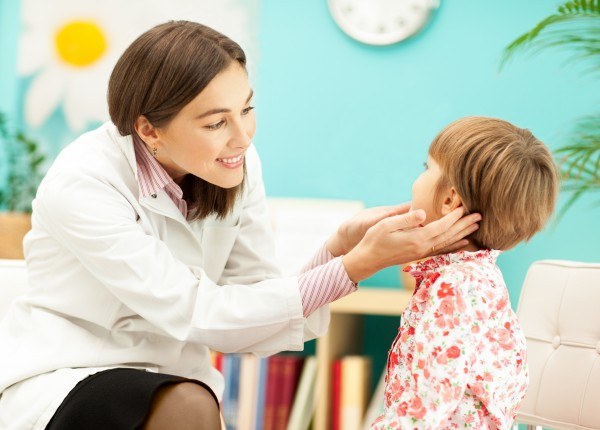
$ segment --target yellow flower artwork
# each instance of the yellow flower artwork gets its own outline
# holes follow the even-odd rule
[[[25,119],[28,125],[35,128],[42,126],[58,107],[62,108],[67,125],[74,131],[80,131],[93,122],[102,122],[109,119],[106,102],[106,89],[111,70],[119,57],[128,45],[140,34],[155,25],[173,19],[193,20],[213,27],[240,42],[245,49],[253,50],[256,43],[256,32],[252,22],[258,8],[258,0],[126,0],[21,0],[21,17],[23,30],[20,39],[18,69],[20,75],[31,79],[24,96]]]

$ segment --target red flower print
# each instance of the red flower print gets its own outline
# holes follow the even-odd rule
[[[455,345],[454,345],[447,349],[446,354],[450,359],[455,359],[459,357],[461,353],[460,349]]]
[[[439,272],[434,272],[434,273],[428,276],[427,279],[427,283],[432,286],[441,275]]]
[[[427,368],[424,369],[423,376],[425,379],[429,379],[431,375],[429,371],[429,368],[425,367]]]
[[[437,292],[437,296],[440,298],[443,298],[447,296],[454,296],[454,289],[452,285],[453,284],[442,282],[440,286],[440,288]]]
[[[505,350],[509,350],[513,349],[514,345],[514,341],[509,331],[504,328],[497,330],[497,335],[500,346],[502,348]]]
[[[415,397],[412,401],[410,405],[410,410],[409,412],[410,416],[416,419],[421,419],[425,416],[426,412],[426,408],[423,406],[422,401],[419,397]]]
[[[485,388],[482,382],[476,382],[475,384],[471,385],[471,389],[476,396],[481,397],[485,392]]]
[[[408,406],[407,402],[401,402],[398,406],[396,410],[396,413],[400,416],[405,416],[407,412]]]
[[[441,329],[444,328],[445,328],[446,324],[445,320],[441,317],[437,317],[435,321],[436,326]]]
[[[445,315],[452,315],[454,312],[454,304],[452,300],[450,299],[445,299],[441,301],[440,306],[440,311]]]
[[[510,310],[509,296],[499,270],[495,266],[496,250],[476,253],[456,253],[434,258],[414,266],[418,286],[409,305],[404,311],[398,335],[389,351],[384,404],[385,412],[371,428],[379,430],[430,428],[429,418],[442,414],[448,417],[435,428],[458,429],[509,428],[514,414],[527,389],[527,363],[520,325]],[[507,411],[500,415],[489,412],[483,402],[495,411]],[[474,351],[467,358],[465,351]]]
[[[426,302],[429,298],[429,290],[426,288],[420,288],[415,294],[413,297],[413,301],[415,302],[415,306],[418,303],[422,303]]]

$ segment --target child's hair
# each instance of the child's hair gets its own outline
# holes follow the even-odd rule
[[[454,187],[467,213],[477,212],[483,215],[479,230],[469,237],[476,245],[491,249],[506,250],[531,237],[543,228],[554,209],[558,191],[558,172],[550,152],[547,147],[528,130],[519,128],[503,120],[483,117],[465,117],[450,124],[439,133],[430,146],[429,155],[439,164],[442,174],[434,195],[434,200],[438,206],[440,191],[450,186]]]

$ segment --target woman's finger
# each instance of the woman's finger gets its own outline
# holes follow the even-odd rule
[[[411,204],[410,202],[406,202],[398,205],[388,206],[382,207],[389,215],[387,216],[394,215],[398,215],[407,213],[410,210]]]
[[[413,229],[417,227],[425,220],[426,216],[424,210],[416,210],[404,214],[392,216],[385,219],[380,223],[387,231],[392,232],[402,230],[408,230]]]
[[[452,252],[446,249],[462,239],[465,238],[479,229],[479,224],[473,223],[448,238],[444,237],[445,235],[440,236],[434,239],[434,243],[436,254],[438,249],[441,251]],[[452,230],[447,233],[452,235]]]
[[[451,212],[443,217],[426,225],[423,229],[423,231],[428,238],[434,239],[443,234],[449,231],[462,217],[464,212],[464,208],[462,206],[455,209]]]
[[[433,228],[426,233],[431,233],[427,236],[432,239],[431,244],[436,246],[442,247],[450,244],[450,239],[459,234],[481,220],[481,215],[477,213],[467,215],[459,219],[455,217],[463,212],[456,212],[458,209],[440,219],[427,225],[424,229],[428,229],[433,226]]]
[[[410,203],[404,203],[399,205],[393,206],[384,206],[372,208],[375,212],[373,217],[370,221],[370,224],[373,225],[386,218],[407,213],[410,208]]]

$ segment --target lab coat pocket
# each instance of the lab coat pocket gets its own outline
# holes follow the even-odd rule
[[[202,236],[203,262],[203,269],[211,280],[216,283],[222,274],[240,229],[240,223],[234,226],[205,226]]]

